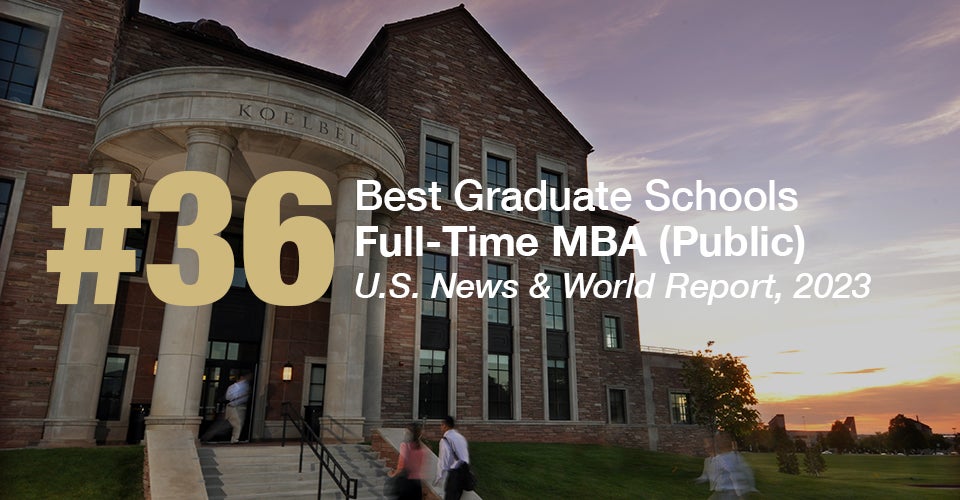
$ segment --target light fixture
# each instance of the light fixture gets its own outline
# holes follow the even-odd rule
[[[285,382],[289,382],[292,378],[293,372],[293,368],[292,363],[288,362],[283,366],[282,373],[282,380]]]
[[[155,376],[157,373],[158,364],[158,360],[155,360],[154,364],[153,365],[153,375]]]

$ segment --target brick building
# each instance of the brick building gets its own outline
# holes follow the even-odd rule
[[[0,0],[3,31],[0,77],[0,396],[1,447],[80,445],[125,440],[132,411],[149,410],[145,427],[203,431],[217,416],[225,388],[244,370],[254,373],[246,434],[250,439],[277,438],[284,400],[360,439],[374,428],[454,414],[472,439],[611,443],[665,450],[697,450],[699,441],[678,376],[681,355],[641,351],[634,298],[566,298],[557,286],[544,298],[532,298],[525,290],[540,274],[555,284],[567,273],[598,273],[604,279],[624,279],[634,272],[633,257],[555,257],[549,249],[557,225],[572,234],[577,227],[610,226],[621,235],[637,221],[610,211],[466,211],[441,198],[440,210],[358,211],[356,186],[369,179],[404,191],[438,182],[444,198],[466,179],[485,187],[531,189],[543,182],[559,188],[588,188],[586,158],[593,148],[463,7],[384,26],[347,76],[340,76],[246,46],[230,28],[208,20],[176,24],[140,13],[136,0],[62,1]],[[279,217],[306,215],[324,222],[334,236],[332,287],[306,305],[276,306],[252,293],[243,259],[243,218],[251,185],[273,172],[300,172],[325,181],[333,202],[314,206],[282,200]],[[137,271],[121,275],[114,304],[94,304],[96,277],[84,273],[76,305],[57,305],[58,273],[47,273],[47,251],[63,248],[64,230],[51,227],[52,207],[68,204],[73,174],[92,174],[94,200],[105,198],[111,173],[131,174],[128,201],[142,208],[142,227],[127,230],[125,246],[136,251]],[[214,304],[194,306],[165,304],[147,282],[144,265],[177,263],[185,282],[196,280],[201,268],[191,251],[174,247],[177,226],[193,221],[192,209],[146,210],[161,179],[181,170],[216,176],[228,187],[232,213],[222,232],[234,255],[232,287]],[[479,227],[479,234],[535,235],[542,249],[535,256],[486,257],[454,254],[445,226]],[[419,255],[382,256],[377,250],[360,255],[354,235],[359,226],[400,238],[421,227],[425,241],[446,242]],[[483,282],[517,281],[522,293],[490,297],[426,297],[437,276]],[[359,280],[386,293],[390,279],[405,280],[415,296],[364,299],[354,286]],[[301,262],[296,249],[287,244],[278,250],[283,283],[295,283]]]

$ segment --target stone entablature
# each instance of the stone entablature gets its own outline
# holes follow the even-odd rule
[[[335,166],[340,164],[361,162],[376,168],[379,181],[389,186],[402,186],[404,152],[400,138],[385,121],[368,109],[334,92],[289,78],[252,70],[221,67],[183,67],[150,71],[124,81],[109,91],[103,101],[94,147],[95,151],[144,170],[154,161],[183,151],[182,131],[192,127],[217,127],[233,130],[242,151],[278,156],[313,165]],[[285,136],[294,140],[277,141],[275,135]]]

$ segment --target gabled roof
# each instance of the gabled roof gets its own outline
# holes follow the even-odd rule
[[[529,89],[531,93],[562,126],[573,139],[577,141],[589,152],[593,152],[593,147],[587,140],[510,57],[493,38],[467,10],[461,3],[460,6],[419,17],[384,25],[371,42],[346,77],[349,85],[353,85],[366,70],[371,61],[385,49],[387,40],[392,36],[417,31],[459,19],[464,21],[478,37],[501,61],[506,69],[512,73]]]

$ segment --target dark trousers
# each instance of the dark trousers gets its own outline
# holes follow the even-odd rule
[[[461,471],[455,469],[448,471],[446,481],[444,487],[444,500],[459,500],[464,490],[463,485],[462,475]]]

